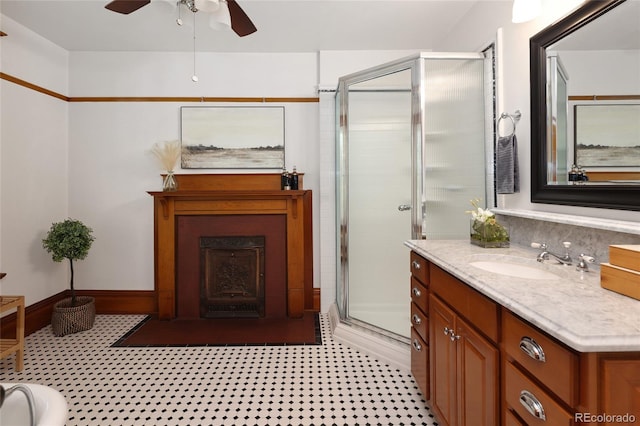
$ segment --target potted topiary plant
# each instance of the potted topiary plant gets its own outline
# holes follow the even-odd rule
[[[78,220],[68,219],[62,222],[53,223],[42,243],[45,250],[52,254],[52,259],[56,262],[60,262],[65,259],[69,259],[70,269],[70,283],[71,297],[58,302],[54,305],[52,317],[52,326],[54,335],[61,336],[87,330],[92,328],[95,320],[95,298],[87,296],[76,296],[74,286],[74,266],[73,261],[85,259],[94,240],[91,229]]]

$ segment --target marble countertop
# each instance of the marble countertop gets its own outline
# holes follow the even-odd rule
[[[599,270],[595,269],[585,273],[576,271],[574,266],[564,266],[551,261],[540,263],[534,262],[539,251],[519,246],[485,249],[470,244],[468,240],[409,240],[405,245],[466,283],[473,288],[579,352],[640,351],[640,301],[605,289],[601,287]],[[538,280],[509,276],[485,271],[470,265],[473,260],[502,260],[543,269],[557,275],[558,279]]]

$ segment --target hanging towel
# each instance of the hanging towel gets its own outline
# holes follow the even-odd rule
[[[496,189],[498,194],[510,194],[520,192],[519,171],[517,149],[517,140],[515,134],[508,136],[500,137],[497,142],[496,155]]]

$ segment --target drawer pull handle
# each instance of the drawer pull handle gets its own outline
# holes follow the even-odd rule
[[[520,393],[520,397],[519,399],[522,406],[533,416],[545,422],[546,418],[543,406],[537,398],[533,394],[523,389]]]
[[[546,362],[545,354],[542,347],[533,339],[527,336],[521,338],[519,346],[522,351],[531,358],[538,361],[542,362]]]
[[[454,331],[445,326],[443,331],[445,336],[446,334],[447,336],[451,334],[454,334]]]
[[[414,339],[412,343],[414,349],[419,352],[422,350],[422,346],[418,341],[417,339]]]
[[[414,260],[412,263],[413,268],[420,271],[421,267],[420,263]]]
[[[412,290],[412,294],[413,292],[414,296],[419,297],[421,296],[421,290],[419,288],[415,287]]]
[[[422,321],[420,317],[416,314],[415,313],[412,317],[413,322],[417,325],[421,324]]]

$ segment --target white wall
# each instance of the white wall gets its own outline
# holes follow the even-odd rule
[[[640,50],[620,50],[610,51],[560,51],[559,56],[562,63],[565,67],[569,76],[568,87],[569,96],[578,95],[617,95],[629,93],[629,87],[635,87],[634,92],[639,91],[638,82],[638,76],[640,76]],[[581,70],[589,70],[589,72],[581,72]]]
[[[226,53],[196,52],[196,73],[200,80],[196,83],[192,82],[193,68],[193,57],[191,53],[141,52],[72,52],[70,56],[70,96],[113,96],[236,97],[315,97],[318,77],[317,53],[248,53],[244,54]]]
[[[406,50],[390,51],[386,50],[372,51],[339,51],[321,51],[319,54],[319,87],[329,89],[336,89],[339,78],[357,72],[389,62],[406,57],[412,56],[419,52],[414,50]]]
[[[96,238],[91,254],[77,270],[78,288],[148,290],[153,289],[153,244],[152,199],[145,191],[160,189],[159,169],[147,152],[154,142],[180,138],[179,109],[184,103],[158,102],[142,103],[134,102],[72,103],[70,107],[70,211],[85,218],[94,227]],[[83,96],[276,97],[315,97],[320,80],[335,88],[339,76],[416,53],[412,51],[339,52],[280,54],[231,54],[197,53],[198,84],[191,82],[193,57],[189,53],[116,52],[73,52],[70,59],[71,96]],[[335,297],[335,277],[332,255],[323,254],[335,244],[333,224],[320,221],[328,209],[319,202],[328,202],[333,212],[333,187],[320,189],[321,169],[321,150],[333,149],[333,138],[320,141],[319,103],[269,104],[285,106],[286,139],[286,162],[289,169],[296,165],[305,175],[305,188],[314,190],[314,286],[322,288],[321,308],[326,311]],[[220,170],[182,170],[178,168],[175,173],[214,173]],[[334,173],[332,160],[328,173]],[[324,129],[325,133],[333,134],[333,130]],[[227,103],[210,103],[219,106]],[[260,104],[242,103],[247,106]]]
[[[31,31],[7,17],[0,15],[3,31],[10,36],[0,38],[2,72],[19,78],[33,84],[61,94],[68,94],[68,67],[69,53],[63,49]]]
[[[28,306],[63,290],[68,286],[68,263],[55,263],[42,247],[42,241],[52,222],[66,219],[68,211],[68,102],[0,80],[0,270],[8,274],[0,283],[0,294],[11,295],[24,295]],[[0,39],[2,72],[23,79],[51,90],[67,92],[67,67],[68,53],[3,16],[3,31],[11,35]]]
[[[161,189],[160,168],[148,151],[155,142],[180,139],[180,106],[230,105],[226,103],[143,102],[85,102],[70,104],[70,210],[74,215],[84,217],[94,227],[96,238],[91,255],[84,261],[86,267],[78,268],[78,282],[90,289],[153,290],[153,202],[147,191]],[[191,82],[192,55],[136,52],[97,53],[80,52],[71,54],[71,91],[75,96],[170,97],[316,97],[317,63],[315,54],[228,54],[198,53],[199,83]],[[296,165],[298,170],[305,173],[304,188],[317,191],[319,182],[317,158],[318,103],[268,103],[285,106],[285,158],[289,171]],[[182,169],[178,166],[176,173],[244,172],[238,170]],[[242,103],[243,106],[260,106],[262,103]],[[260,172],[279,172],[279,170],[248,170]]]
[[[498,203],[500,208],[531,210],[622,220],[637,221],[638,212],[604,209],[600,209],[531,203],[530,198],[530,161],[530,125],[529,68],[529,38],[583,4],[583,0],[542,0],[542,15],[527,23],[515,24],[511,22],[511,1],[483,1],[478,3],[467,16],[451,33],[439,50],[480,50],[491,37],[491,31],[501,27],[502,35],[498,53],[501,80],[499,84],[500,89],[498,102],[503,107],[498,113],[505,112],[512,113],[516,110],[522,111],[522,118],[517,127],[517,134],[519,149],[521,192],[518,194],[498,196]]]
[[[70,191],[69,210],[73,216],[83,217],[94,228],[96,239],[90,255],[77,270],[79,288],[133,290],[153,290],[153,201],[146,191],[161,190],[160,168],[148,151],[155,142],[179,138],[180,108],[183,104],[158,102],[143,103],[137,102],[110,103],[72,103],[70,110],[70,155],[69,165]],[[286,125],[285,148],[289,171],[294,165],[305,174],[305,188],[318,191],[318,176],[316,159],[317,103],[290,103],[284,104]],[[222,170],[200,169],[184,170],[178,167],[175,173],[216,173]],[[223,170],[225,172],[242,172],[237,170]]]

